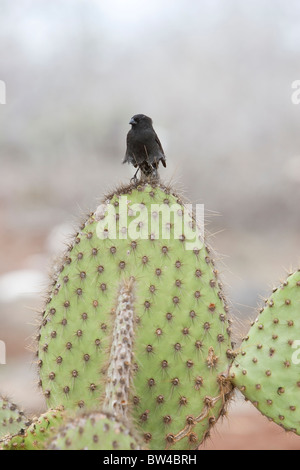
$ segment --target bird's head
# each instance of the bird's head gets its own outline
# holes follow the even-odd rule
[[[144,127],[152,126],[152,119],[149,117],[143,114],[135,114],[131,119],[129,123],[133,127],[135,126],[142,127],[146,126]]]

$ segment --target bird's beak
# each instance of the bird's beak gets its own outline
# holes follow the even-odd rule
[[[134,118],[131,118],[130,122],[129,123],[130,125],[134,125],[137,124],[137,123]]]

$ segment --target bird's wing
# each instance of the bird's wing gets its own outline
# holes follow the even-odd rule
[[[161,151],[163,158],[161,158],[162,163],[165,168],[166,166],[166,159],[162,145],[156,133],[155,134],[155,140],[159,147]]]
[[[162,145],[156,133],[155,134],[155,140],[159,147],[162,153],[164,154],[164,149],[163,151]]]
[[[126,152],[122,163],[129,163],[131,162],[131,158],[130,147],[131,147],[130,140],[130,132],[132,131],[129,131],[126,138],[126,144],[127,144],[126,148]]]
[[[128,162],[129,160],[128,159],[129,155],[127,149],[126,152],[122,162],[123,164]]]

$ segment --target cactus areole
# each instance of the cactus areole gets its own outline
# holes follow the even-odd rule
[[[146,182],[121,188],[105,198],[104,202],[83,223],[55,271],[39,331],[38,358],[41,385],[49,407],[53,408],[63,405],[65,409],[87,411],[101,409],[134,423],[139,430],[146,447],[153,449],[194,449],[203,441],[210,428],[223,413],[231,388],[228,378],[228,370],[231,363],[231,349],[228,310],[211,251],[205,243],[202,231],[190,210],[172,190],[158,183],[152,184]]]

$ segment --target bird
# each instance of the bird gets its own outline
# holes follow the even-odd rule
[[[166,166],[166,157],[160,141],[153,127],[153,123],[151,118],[143,114],[136,114],[131,119],[129,123],[132,126],[127,135],[127,144],[126,153],[122,163],[131,163],[137,170],[132,180],[134,181],[138,180],[136,176],[139,170],[141,171],[141,176],[145,175],[147,177],[154,178],[158,178],[158,173],[157,171],[160,161],[165,168]]]

